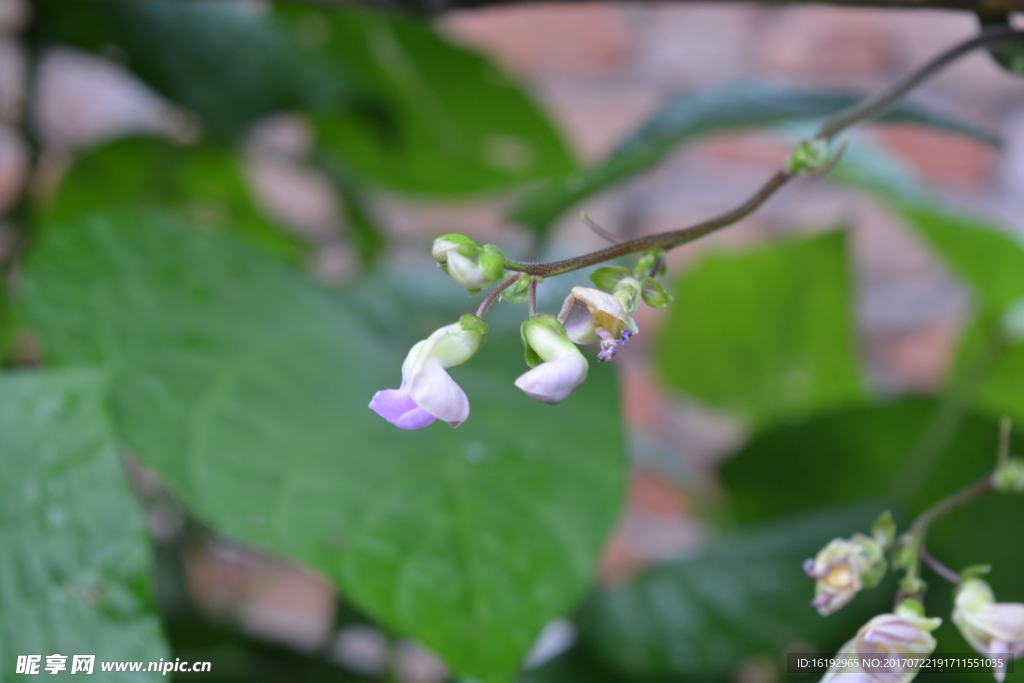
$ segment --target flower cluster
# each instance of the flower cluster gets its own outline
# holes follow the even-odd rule
[[[839,651],[836,660],[855,664],[829,670],[821,683],[830,683],[842,673],[841,683],[910,683],[921,667],[903,668],[899,657],[914,655],[930,655],[937,646],[932,631],[942,623],[940,618],[926,618],[923,606],[917,598],[924,593],[924,583],[915,578],[902,582],[904,594],[916,587],[918,596],[904,599],[895,611],[874,617]],[[916,561],[923,552],[915,535],[921,531],[916,527],[896,542],[895,526],[890,515],[885,512],[874,525],[871,536],[856,534],[849,539],[834,539],[813,558],[806,561],[804,567],[807,574],[816,580],[816,595],[812,603],[822,615],[831,614],[851,601],[858,591],[878,584],[887,570],[886,551],[894,552],[894,566],[905,566]],[[937,569],[950,574],[946,578],[958,584],[952,620],[964,637],[977,652],[1003,663],[993,671],[999,683],[1004,681],[1008,661],[1024,656],[1024,603],[996,603],[991,586],[976,576],[980,572],[988,571],[988,567],[971,567],[958,576],[941,566]],[[884,661],[884,665],[863,669],[861,661]]]
[[[671,298],[651,275],[663,272],[663,254],[645,254],[632,272],[624,268],[601,268],[591,276],[597,287],[573,287],[557,316],[536,313],[536,288],[541,279],[505,271],[505,257],[495,245],[479,245],[463,235],[449,234],[436,239],[431,251],[439,266],[472,295],[504,278],[481,305],[476,315],[465,314],[458,322],[441,328],[411,348],[402,367],[402,381],[399,388],[378,391],[368,406],[394,425],[406,429],[420,429],[439,419],[456,428],[469,416],[468,398],[445,370],[468,361],[482,347],[488,330],[481,317],[497,295],[510,302],[530,301],[530,315],[520,328],[528,370],[514,382],[530,398],[549,404],[559,403],[588,377],[588,360],[576,345],[599,344],[598,361],[608,362],[639,330],[633,316],[643,301],[656,308],[670,304]]]

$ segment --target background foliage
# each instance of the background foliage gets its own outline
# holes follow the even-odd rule
[[[545,112],[500,68],[414,19],[282,3],[262,12],[231,2],[73,3],[39,0],[21,37],[30,60],[59,45],[111,57],[188,115],[195,131],[181,139],[120,138],[81,151],[50,194],[28,192],[12,213],[24,250],[3,310],[5,361],[0,390],[0,681],[12,680],[16,654],[85,651],[108,660],[178,657],[213,661],[211,680],[382,680],[395,672],[340,665],[324,652],[304,653],[259,642],[190,604],[180,565],[191,542],[223,536],[298,561],[327,577],[338,593],[337,627],[372,626],[392,639],[412,638],[439,655],[455,679],[485,683],[728,679],[751,661],[775,672],[785,648],[830,652],[889,599],[884,586],[826,621],[807,606],[811,590],[799,564],[833,537],[863,529],[881,508],[892,508],[900,521],[991,467],[999,416],[1024,420],[1024,249],[1005,230],[948,210],[890,159],[850,155],[836,178],[893,210],[972,292],[974,313],[946,386],[932,396],[884,396],[866,379],[857,328],[856,287],[846,226],[709,256],[673,278],[675,300],[653,345],[659,380],[679,395],[736,418],[745,435],[720,470],[721,497],[690,490],[717,537],[704,547],[610,586],[594,580],[598,558],[621,511],[627,484],[627,443],[614,368],[592,364],[588,382],[560,407],[541,406],[514,391],[512,381],[523,369],[514,312],[497,311],[484,352],[454,373],[473,401],[473,417],[462,427],[399,433],[364,407],[375,390],[397,384],[404,350],[469,308],[434,272],[386,266],[387,243],[370,199],[391,194],[450,200],[515,192],[508,214],[543,254],[554,221],[577,203],[651,168],[671,152],[709,133],[806,122],[848,104],[853,96],[749,82],[666,103],[604,159],[581,169]],[[304,272],[317,247],[264,209],[246,176],[247,138],[264,116],[301,113],[313,136],[307,164],[327,178],[345,210],[346,236],[363,263],[362,275],[343,287],[326,287]],[[931,550],[955,563],[992,562],[995,590],[1007,600],[1024,599],[1018,577],[1024,550],[1005,541],[1005,529],[1024,527],[1024,505],[993,499],[934,529]],[[186,531],[152,548],[144,536],[143,509],[180,505],[188,519]],[[996,144],[995,136],[945,116],[907,105],[891,118]],[[568,614],[575,637],[552,658],[523,662],[545,625]],[[134,499],[124,467],[162,482]],[[44,151],[28,107],[22,132],[33,156]],[[968,647],[945,625],[939,648],[962,652]],[[934,612],[949,614],[938,590]]]

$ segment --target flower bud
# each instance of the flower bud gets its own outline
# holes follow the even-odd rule
[[[433,243],[432,250],[432,255],[439,264],[443,264],[447,263],[448,253],[452,251],[459,251],[463,256],[470,257],[478,253],[480,248],[476,242],[464,235],[456,233],[450,233],[436,238]]]
[[[968,643],[979,653],[992,656],[1001,655],[1008,659],[1016,659],[1024,655],[1024,603],[996,603],[992,589],[987,582],[978,578],[971,578],[963,581],[957,591],[952,619]],[[995,679],[1001,683],[1006,677],[1006,665],[994,669]]]
[[[377,391],[368,406],[390,422],[403,429],[417,429],[425,427],[440,418],[455,428],[469,417],[469,404],[466,395],[444,369],[468,361],[483,345],[488,328],[481,318],[467,314],[456,323],[443,327],[412,347],[402,365],[402,382],[399,388]]]
[[[561,402],[580,384],[587,378],[588,366],[586,359],[573,342],[569,340],[565,329],[552,315],[538,315],[530,318],[522,324],[521,333],[526,353],[526,362],[533,368],[517,378],[515,385],[532,398],[545,403],[554,404]]]
[[[829,162],[829,142],[821,137],[810,140],[804,140],[798,143],[795,149],[785,163],[786,171],[791,175],[810,175],[824,168]]]
[[[993,475],[992,480],[993,485],[996,490],[1002,493],[1024,493],[1024,459],[1016,458],[1007,458],[1006,461],[1000,464]]]
[[[482,247],[469,238],[459,234],[452,233],[436,238],[432,248],[432,254],[442,269],[446,270],[456,282],[470,293],[474,294],[497,281],[502,275],[505,260],[500,248],[489,244]]]
[[[876,586],[887,570],[884,548],[878,541],[863,534],[856,534],[849,539],[836,538],[823,548],[814,559],[808,559],[804,564],[804,569],[809,577],[816,579],[815,596],[811,603],[821,615],[826,616],[833,613],[849,603],[860,590]]]

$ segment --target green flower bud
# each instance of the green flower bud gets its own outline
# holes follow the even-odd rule
[[[890,511],[885,511],[875,521],[871,529],[872,536],[876,542],[884,548],[891,547],[896,535],[897,528]]]
[[[663,288],[661,284],[649,276],[645,276],[641,281],[643,301],[653,308],[661,308],[666,306],[673,302],[674,298]]]
[[[1005,493],[1024,493],[1024,460],[1017,458],[1008,458],[1006,462],[999,465],[992,477],[992,482],[995,489],[1000,492]]]
[[[441,264],[447,263],[448,259],[448,253],[454,250],[466,257],[472,257],[481,250],[476,242],[464,235],[456,233],[450,233],[436,238],[433,243],[432,250],[432,254],[436,261]]]
[[[791,175],[808,175],[820,170],[826,166],[830,161],[828,141],[822,138],[816,138],[812,140],[806,140],[799,142],[790,156],[785,163],[786,170]]]

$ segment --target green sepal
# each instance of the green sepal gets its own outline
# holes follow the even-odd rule
[[[887,549],[891,547],[896,536],[897,528],[894,520],[890,511],[885,511],[876,519],[872,526],[871,531],[872,536],[883,548]]]
[[[616,285],[612,294],[622,305],[624,310],[631,315],[638,310],[642,299],[642,287],[640,282],[634,277],[630,276],[621,279]]]
[[[665,290],[660,283],[648,276],[644,276],[641,281],[642,289],[642,296],[645,303],[653,308],[659,308],[666,307],[674,301],[674,297]]]
[[[543,282],[543,278],[536,276],[526,276],[521,278],[501,292],[500,298],[511,303],[523,303],[527,301],[529,297],[529,290],[531,281]]]
[[[501,278],[504,270],[505,261],[505,257],[501,249],[492,244],[485,244],[483,248],[478,260],[478,265],[485,276],[492,280],[497,280]]]
[[[483,319],[473,314],[468,313],[461,316],[459,322],[462,330],[476,332],[486,337],[490,327],[483,321]]]
[[[785,163],[786,171],[791,175],[806,175],[822,169],[829,161],[829,142],[823,138],[816,138],[811,140],[804,140],[799,142]]]
[[[915,616],[922,618],[926,618],[926,613],[923,605],[919,600],[912,598],[904,598],[896,608],[895,612],[907,612],[911,613]],[[919,580],[922,585],[924,582]]]
[[[627,268],[619,267],[602,267],[591,273],[589,277],[596,287],[601,290],[609,293],[613,292],[616,286],[622,279],[631,275]]]
[[[567,338],[569,337],[565,328],[553,315],[546,314],[532,316],[522,323],[520,330],[521,334],[521,338],[525,352],[525,360],[528,366],[532,368],[544,361],[532,348],[528,342],[526,336],[526,329],[528,325],[542,324],[550,327],[555,330],[561,335]]]
[[[963,581],[966,581],[972,579],[979,578],[990,573],[992,569],[991,565],[985,565],[979,564],[969,566],[960,572],[960,576]]]
[[[927,582],[920,578],[911,578],[907,577],[900,581],[900,586],[903,592],[910,595],[923,594],[927,589]],[[922,607],[920,616],[923,616],[923,607]],[[920,603],[915,600],[914,602],[920,605]],[[905,600],[904,603],[909,602],[909,600]]]

